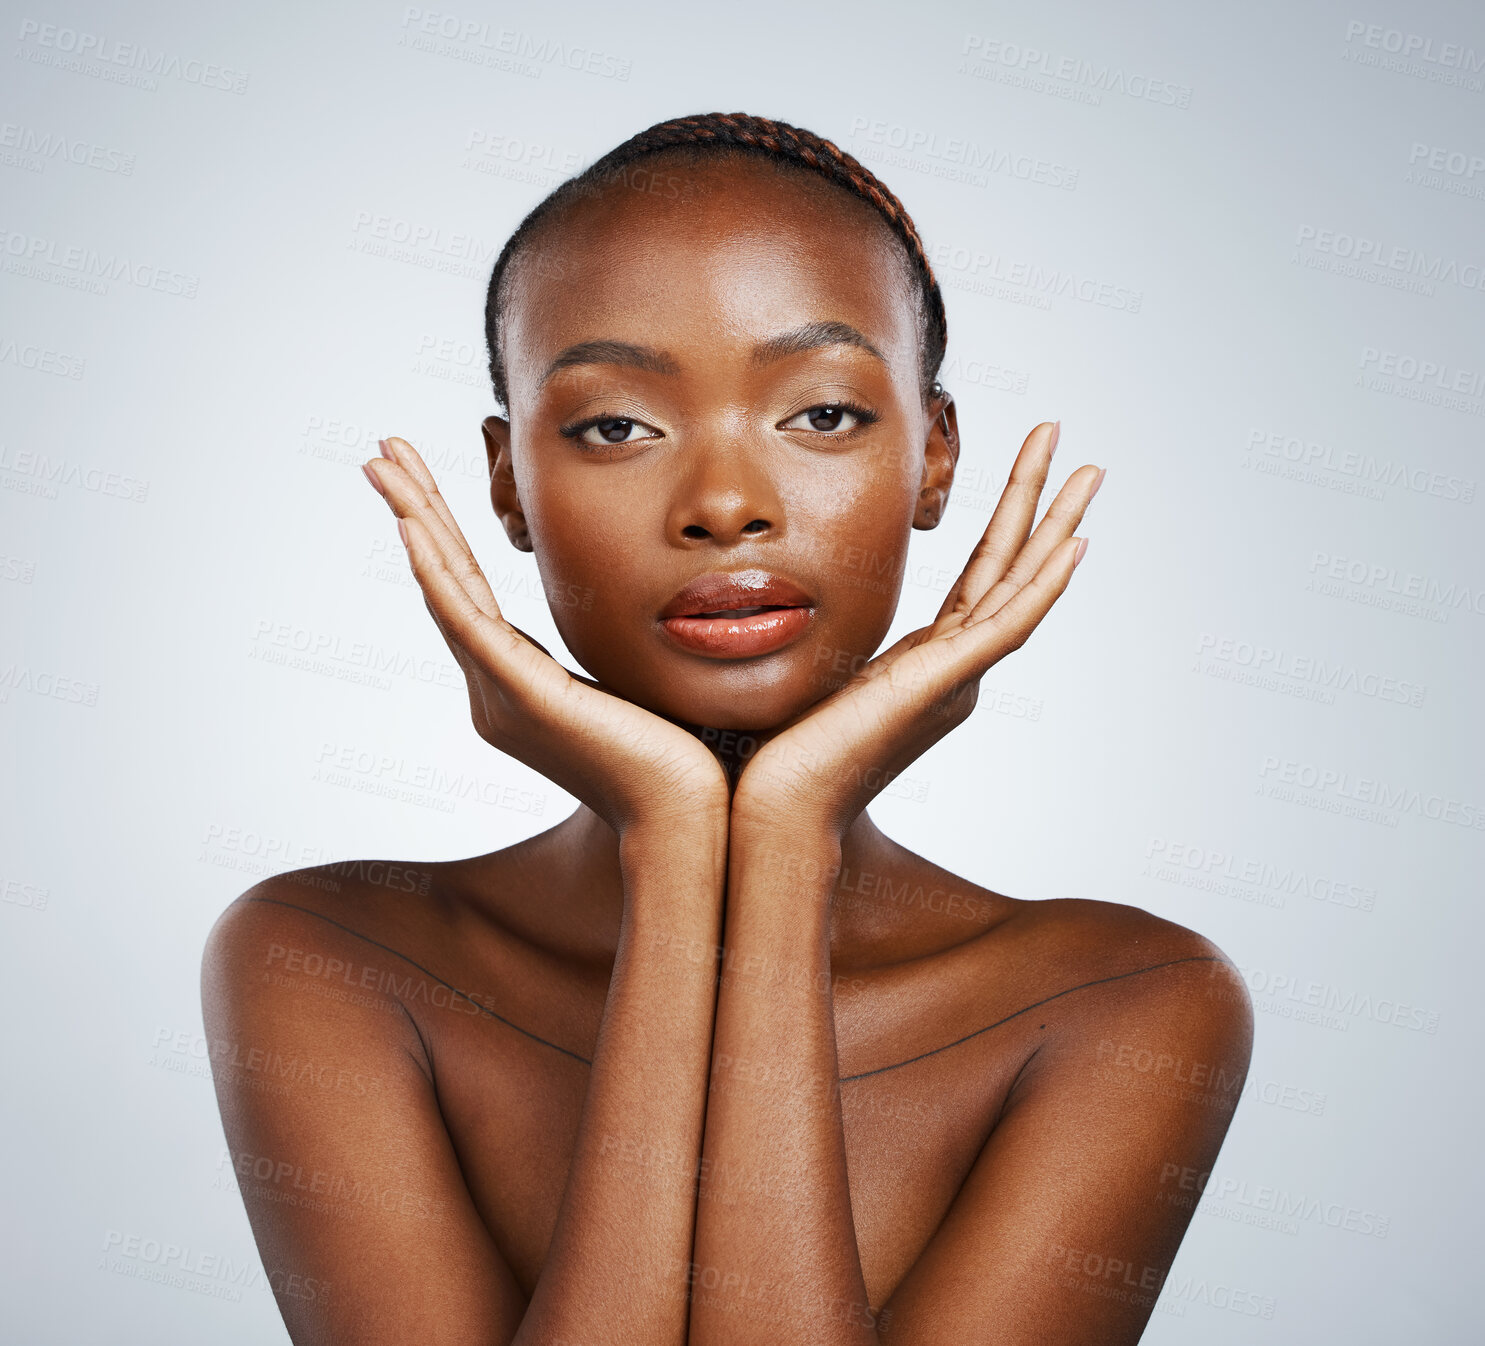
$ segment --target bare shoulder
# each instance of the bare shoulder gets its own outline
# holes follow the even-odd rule
[[[209,1029],[235,1025],[338,1024],[340,1033],[402,1044],[416,1057],[427,1054],[423,1035],[429,1012],[455,1009],[462,1015],[496,1008],[487,956],[493,940],[519,941],[521,934],[505,929],[498,897],[508,887],[504,851],[452,861],[347,860],[293,870],[264,879],[237,897],[218,917],[205,942],[201,964],[202,1005]]]
[[[1137,1342],[1196,1206],[1191,1194],[1213,1169],[1243,1093],[1251,1049],[1251,1009],[1242,977],[1222,949],[1199,933],[1130,905],[1092,900],[1006,901],[1012,903],[1007,917],[982,937],[975,972],[982,1003],[1006,1006],[985,1018],[1004,1030],[1014,1076],[989,1119],[988,1137],[932,1244],[887,1303],[895,1323],[944,1321],[942,1304],[954,1304],[953,1339]]]
[[[1126,1022],[1145,1016],[1175,1032],[1205,1036],[1215,1046],[1223,1044],[1246,1060],[1252,1033],[1252,1007],[1248,989],[1234,961],[1215,942],[1196,931],[1130,904],[1088,899],[1024,900],[988,893],[998,906],[998,920],[972,941],[988,991],[997,1001],[1010,989],[1023,1005],[1055,1002],[1065,1031],[1076,1034],[1091,1031],[1114,1015]]]
[[[1021,903],[1005,929],[1016,938],[1023,955],[1042,968],[1041,984],[1058,987],[1059,1004],[1065,1003],[1050,1055],[1134,1079],[1144,1076],[1201,1084],[1209,1077],[1240,1085],[1251,1058],[1253,1027],[1252,1000],[1240,970],[1222,948],[1198,932],[1132,905],[1086,899],[1058,899]]]
[[[225,972],[247,954],[263,951],[286,940],[302,943],[309,937],[336,944],[359,937],[361,926],[382,927],[392,904],[385,899],[389,893],[428,897],[433,889],[433,868],[387,861],[347,861],[292,870],[262,880],[235,898],[219,916],[208,935],[203,956],[203,974]]]
[[[413,955],[458,927],[467,914],[466,896],[470,889],[465,871],[476,865],[488,870],[496,855],[449,862],[352,859],[292,870],[262,880],[236,898],[219,916],[206,941],[202,971],[219,971],[224,961],[282,946],[275,959],[289,958],[291,942],[297,956],[358,947],[364,953],[377,949]]]
[[[1130,904],[1091,899],[1065,898],[1038,900],[1015,900],[1012,921],[1021,937],[1063,946],[1071,953],[1080,952],[1096,960],[1100,955],[1108,960],[1150,958],[1163,961],[1176,959],[1209,960],[1231,965],[1232,960],[1214,942],[1194,930]]]
[[[420,899],[418,868],[368,861],[293,871],[257,883],[226,907],[208,936],[202,957],[202,1000],[215,1088],[231,1162],[265,1267],[278,1285],[314,1287],[279,1291],[278,1305],[294,1341],[406,1341],[426,1331],[430,1301],[451,1338],[508,1340],[519,1320],[522,1298],[472,1199],[441,1109],[428,1046],[406,1003],[457,995],[449,984],[411,966],[396,947],[441,918],[437,879]],[[407,1296],[406,1285],[424,1287],[427,1296]]]
[[[202,1002],[208,1020],[249,1013],[300,1012],[311,1002],[326,1010],[335,1003],[350,1020],[402,1015],[397,1003],[398,974],[415,970],[459,923],[458,885],[447,877],[456,865],[385,860],[347,860],[290,871],[264,879],[237,897],[217,918],[204,945],[201,968]]]

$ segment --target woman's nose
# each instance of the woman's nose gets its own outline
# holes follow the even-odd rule
[[[708,510],[705,522],[697,521],[684,525],[680,533],[689,540],[712,540],[720,542],[729,542],[743,537],[763,535],[770,531],[774,525],[767,519],[756,515],[739,526],[734,521],[749,511],[745,508],[740,510]]]
[[[750,448],[735,446],[731,449],[698,453],[698,462],[679,478],[669,514],[667,532],[679,546],[709,542],[724,545],[767,535],[782,526],[781,508],[777,490]]]

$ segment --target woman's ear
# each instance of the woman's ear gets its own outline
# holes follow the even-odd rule
[[[510,448],[510,425],[503,417],[491,415],[482,424],[490,471],[492,505],[502,523],[513,546],[528,553],[533,550],[514,476]]]
[[[941,519],[949,497],[959,453],[957,414],[952,396],[936,382],[926,411],[931,419],[925,447],[923,473],[912,527],[928,530],[935,528]]]

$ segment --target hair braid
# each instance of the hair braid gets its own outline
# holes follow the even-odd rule
[[[487,296],[485,322],[494,392],[501,405],[509,407],[499,313],[504,301],[503,282],[512,260],[543,223],[574,200],[602,192],[638,158],[671,150],[695,153],[747,153],[798,165],[847,190],[876,209],[905,247],[916,280],[924,331],[919,354],[921,393],[928,399],[947,346],[947,321],[943,298],[919,234],[899,200],[872,172],[834,143],[800,127],[743,113],[709,113],[670,119],[641,131],[559,186],[529,212],[507,242],[494,267]]]

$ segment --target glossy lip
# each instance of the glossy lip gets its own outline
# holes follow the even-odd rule
[[[751,569],[733,573],[709,572],[692,580],[666,604],[659,614],[660,624],[674,642],[690,652],[716,658],[743,658],[772,652],[794,641],[810,623],[814,610],[813,599],[793,582],[761,569]]]
[[[790,607],[812,607],[813,599],[793,582],[758,567],[731,573],[707,572],[689,582],[659,612],[661,620],[676,617],[688,617],[759,606]]]

